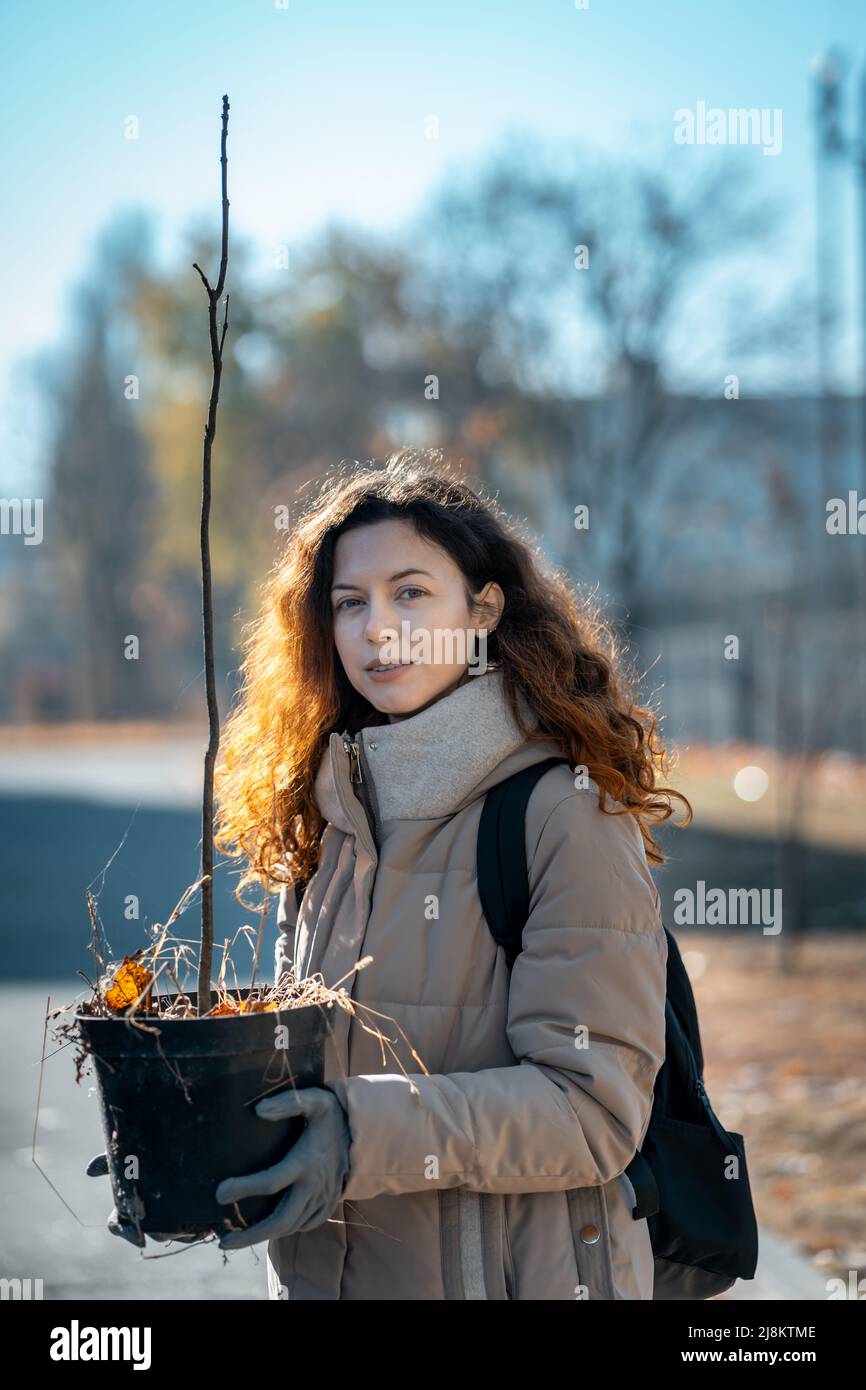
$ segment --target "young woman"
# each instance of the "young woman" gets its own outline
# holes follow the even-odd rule
[[[218,780],[220,848],[248,862],[242,883],[281,884],[276,970],[346,981],[354,999],[398,1023],[430,1074],[420,1071],[392,1026],[361,1009],[354,1018],[338,1008],[322,1087],[261,1101],[259,1114],[305,1113],[305,1133],[283,1162],[264,1174],[228,1178],[217,1191],[220,1201],[286,1190],[271,1217],[221,1242],[226,1250],[268,1239],[269,1296],[296,1299],[651,1299],[654,1264],[646,1219],[634,1220],[635,1191],[624,1170],[642,1144],[665,1051],[666,940],[649,863],[664,862],[648,827],[672,814],[672,791],[657,784],[668,763],[652,717],[628,692],[610,629],[558,574],[549,575],[493,504],[446,474],[438,456],[400,452],[382,469],[361,469],[327,484],[266,584],[263,610],[246,641],[243,690],[225,729]],[[512,972],[484,920],[476,883],[476,838],[485,792],[510,775],[553,754],[569,760],[540,777],[525,816],[531,910]],[[406,1075],[360,1021],[373,1018],[406,1054]],[[309,879],[297,914],[292,883]]]

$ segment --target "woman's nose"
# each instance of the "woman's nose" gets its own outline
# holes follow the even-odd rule
[[[364,634],[366,640],[377,646],[400,635],[399,622],[391,604],[387,602],[377,602],[371,601],[368,608],[368,616]]]

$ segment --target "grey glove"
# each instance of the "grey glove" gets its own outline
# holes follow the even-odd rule
[[[301,1114],[308,1118],[304,1131],[285,1157],[272,1167],[251,1175],[226,1178],[216,1188],[216,1200],[224,1205],[253,1195],[270,1195],[289,1189],[270,1215],[247,1229],[226,1234],[220,1239],[220,1249],[229,1250],[250,1246],[265,1240],[312,1229],[328,1220],[339,1205],[348,1176],[351,1135],[345,1111],[339,1099],[331,1090],[312,1087],[298,1091],[289,1089],[263,1099],[256,1104],[256,1113],[265,1119],[280,1120]]]
[[[107,1222],[108,1228],[112,1234],[123,1238],[139,1248],[143,1248],[147,1242],[143,1232],[139,1232],[134,1223],[114,1207],[109,1215]],[[109,1171],[107,1154],[103,1152],[91,1158],[86,1170],[88,1176],[107,1176]],[[174,1240],[187,1243],[195,1241],[201,1238],[198,1234],[183,1234],[151,1233],[151,1240],[162,1243]]]

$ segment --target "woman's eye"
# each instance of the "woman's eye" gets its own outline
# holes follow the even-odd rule
[[[397,593],[398,598],[408,598],[421,597],[427,594],[426,590],[418,586],[407,586]],[[357,604],[361,604],[365,601],[357,597],[347,597],[339,601],[335,606],[335,612],[345,611]]]

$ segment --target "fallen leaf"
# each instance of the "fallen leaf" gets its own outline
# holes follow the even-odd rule
[[[116,1012],[126,1011],[140,996],[146,990],[138,1006],[145,1012],[151,1011],[154,1007],[151,989],[153,973],[137,959],[126,956],[116,970],[111,983],[105,992],[104,998],[108,1008]]]

